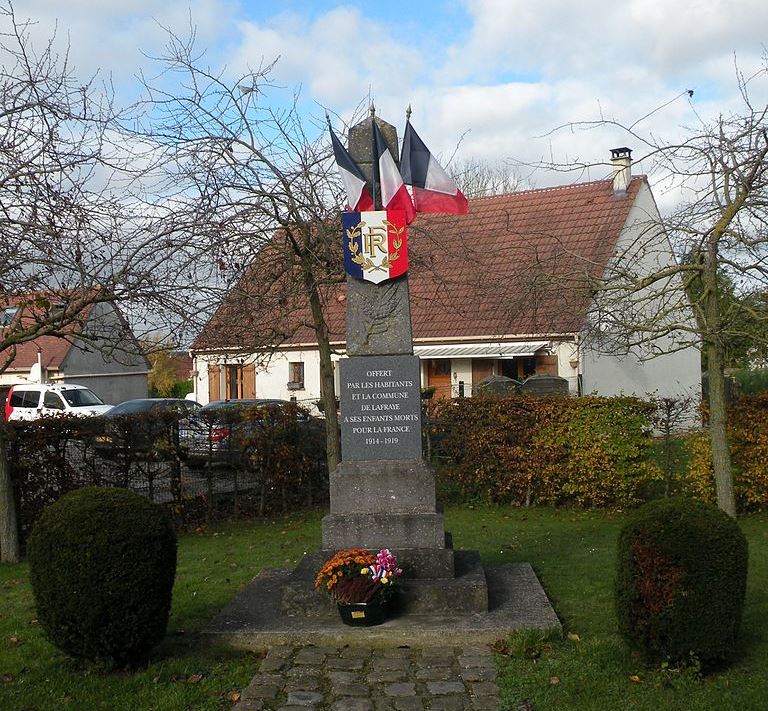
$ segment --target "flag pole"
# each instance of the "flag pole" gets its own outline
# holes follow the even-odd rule
[[[372,151],[371,176],[374,210],[379,210],[381,207],[378,194],[376,176],[378,165],[374,165],[377,158],[374,129],[375,115],[375,106],[372,101],[370,107]]]

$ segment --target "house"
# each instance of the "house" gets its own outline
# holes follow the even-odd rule
[[[113,301],[96,301],[79,310],[76,317],[64,314],[56,325],[57,311],[65,312],[68,307],[66,295],[26,295],[22,297],[5,297],[0,303],[0,335],[5,347],[0,356],[8,362],[0,377],[0,390],[6,390],[10,385],[29,382],[63,382],[88,386],[106,403],[116,404],[129,399],[147,397],[149,365],[128,323]],[[12,346],[13,336],[22,332],[27,334],[42,329],[45,334]]]
[[[494,373],[522,380],[533,374],[551,374],[567,379],[572,394],[626,394],[670,396],[699,393],[700,352],[693,346],[668,348],[674,333],[659,336],[654,349],[664,354],[649,360],[638,348],[606,347],[607,338],[599,338],[599,315],[592,286],[620,261],[652,267],[672,264],[674,257],[668,239],[658,227],[659,214],[647,178],[631,174],[631,152],[625,148],[613,150],[614,178],[470,200],[468,216],[422,215],[409,227],[409,281],[415,354],[421,359],[421,385],[434,387],[438,396],[471,396],[480,381]],[[193,343],[195,395],[199,402],[243,397],[292,398],[311,405],[320,397],[318,353],[306,305],[287,293],[276,294],[273,286],[261,289],[255,271],[225,300]],[[344,355],[346,292],[344,284],[328,285],[323,292],[326,317],[337,359]],[[248,334],[266,334],[263,347],[248,347]]]

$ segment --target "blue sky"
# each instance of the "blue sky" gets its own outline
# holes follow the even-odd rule
[[[67,0],[27,0],[17,3],[17,14],[36,20],[35,35],[42,40],[57,26],[60,39],[69,38],[72,61],[84,75],[97,70],[113,76],[123,98],[135,91],[134,73],[151,65],[144,55],[162,52],[165,25],[184,35],[191,19],[212,64],[226,64],[232,72],[280,56],[274,77],[287,88],[301,85],[305,109],[320,118],[324,106],[345,118],[371,92],[381,116],[402,128],[405,106],[412,104],[414,125],[432,150],[446,160],[455,152],[458,158],[529,163],[543,159],[607,161],[609,148],[620,144],[636,148],[636,159],[643,153],[626,134],[611,128],[589,131],[552,130],[566,123],[607,118],[630,123],[656,107],[678,97],[639,126],[666,140],[675,140],[685,127],[740,107],[734,61],[747,76],[765,64],[768,4],[761,0],[621,0],[544,0],[538,3],[519,0],[447,0],[372,2],[224,0]],[[605,176],[606,166],[571,175],[536,172],[529,179],[534,186]],[[766,105],[765,82],[752,86],[754,102]],[[693,88],[693,100],[683,92]]]

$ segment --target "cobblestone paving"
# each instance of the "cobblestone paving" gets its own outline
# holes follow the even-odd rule
[[[447,711],[499,711],[500,703],[494,659],[489,648],[481,646],[446,648],[417,648],[404,647],[377,649],[353,646],[337,647],[308,646],[304,647],[278,646],[270,649],[248,687],[243,690],[234,711],[306,711],[311,708],[320,711],[424,711],[428,709]]]

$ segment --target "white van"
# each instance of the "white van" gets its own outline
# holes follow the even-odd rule
[[[96,416],[106,412],[113,406],[104,403],[96,394],[86,387],[73,384],[20,384],[11,386],[5,401],[5,421],[33,420],[47,416],[73,415],[80,416]]]

